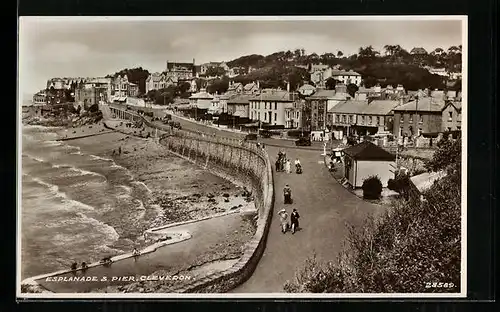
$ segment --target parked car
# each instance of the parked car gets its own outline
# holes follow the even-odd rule
[[[298,146],[311,146],[311,141],[309,137],[300,137],[299,139],[295,141],[295,145]]]
[[[245,137],[245,140],[257,140],[257,134],[253,133],[249,133],[251,134],[247,134]]]

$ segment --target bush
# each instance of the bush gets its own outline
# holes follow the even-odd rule
[[[306,265],[297,272],[295,280],[286,282],[283,289],[288,292],[318,293],[327,292],[372,293],[420,293],[429,292],[452,293],[460,292],[461,246],[461,171],[458,163],[460,159],[456,153],[457,146],[448,145],[443,147],[430,164],[437,170],[447,169],[448,175],[437,181],[424,194],[426,201],[395,201],[392,207],[377,219],[369,218],[362,227],[357,229],[351,226],[346,243],[335,263],[320,263],[314,260],[314,256],[306,261]],[[427,288],[425,282],[434,282],[453,283],[453,287]],[[454,142],[458,147],[461,142]]]
[[[363,188],[363,198],[368,199],[379,199],[382,191],[382,184],[379,177],[377,176],[371,176],[369,177],[363,181],[362,190]]]
[[[401,171],[397,171],[394,179],[389,179],[388,182],[388,189],[392,190],[399,193],[399,194],[403,196],[403,198],[408,199],[411,186],[411,182],[409,176],[403,172]]]

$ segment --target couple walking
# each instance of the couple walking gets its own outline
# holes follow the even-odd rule
[[[282,209],[279,211],[281,230],[282,228],[282,233],[286,233],[289,227],[293,235],[295,232],[299,227],[299,223],[298,218],[299,220],[300,216],[295,208],[294,208],[290,216],[290,225],[288,222],[288,214],[286,210],[287,209]]]

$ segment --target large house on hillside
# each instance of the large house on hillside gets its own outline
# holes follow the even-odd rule
[[[203,64],[200,67],[200,71],[199,73],[204,75],[208,70],[210,68],[221,68],[226,72],[230,71],[229,70],[229,66],[224,62],[211,62]]]
[[[111,84],[111,95],[112,95],[116,98],[125,98],[129,96],[136,97],[139,93],[139,86],[136,84],[129,81],[127,76],[126,74],[124,75],[119,75],[112,79]]]
[[[243,91],[242,89],[243,94],[250,95],[254,95],[259,93],[260,91],[260,86],[259,81],[255,82],[252,82],[247,84],[243,86]]]
[[[226,93],[231,94],[239,94],[243,92],[243,84],[238,82],[234,83],[236,82],[231,81],[229,84],[228,91],[227,89]]]
[[[314,71],[310,77],[311,81],[317,85],[324,86],[326,81],[330,78],[332,78],[347,85],[350,84],[354,84],[360,87],[362,80],[362,78],[360,74],[356,72],[351,70],[347,71],[336,69],[330,68],[332,67],[327,67],[326,69]]]
[[[44,91],[46,90],[41,90],[33,95],[32,103],[38,105],[43,104],[47,104],[47,93]]]
[[[198,71],[197,72],[198,67],[195,64],[195,58],[192,63],[171,62],[167,61],[166,64],[166,69],[165,73],[166,77],[171,77],[174,81],[185,80],[190,80],[197,77]]]
[[[145,89],[146,93],[152,90],[157,90],[166,88],[171,85],[176,85],[178,80],[174,77],[173,76],[167,77],[165,74],[161,73],[152,73],[154,74],[150,74],[146,80],[145,85]]]

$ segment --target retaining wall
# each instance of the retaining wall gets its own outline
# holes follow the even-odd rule
[[[258,213],[256,224],[257,228],[255,234],[245,247],[244,253],[240,260],[228,270],[212,274],[200,279],[188,285],[180,285],[172,292],[190,293],[201,292],[205,293],[226,292],[245,282],[253,273],[264,251],[272,215],[274,199],[273,173],[267,152],[253,143],[242,142],[236,139],[209,136],[199,132],[193,132],[186,130],[173,130],[168,126],[152,123],[146,118],[130,111],[122,111],[121,117],[126,119],[135,120],[140,116],[147,131],[154,131],[158,129],[158,135],[161,135],[160,143],[164,145],[171,153],[195,163],[209,171],[225,178],[237,184],[246,186],[252,193]]]

